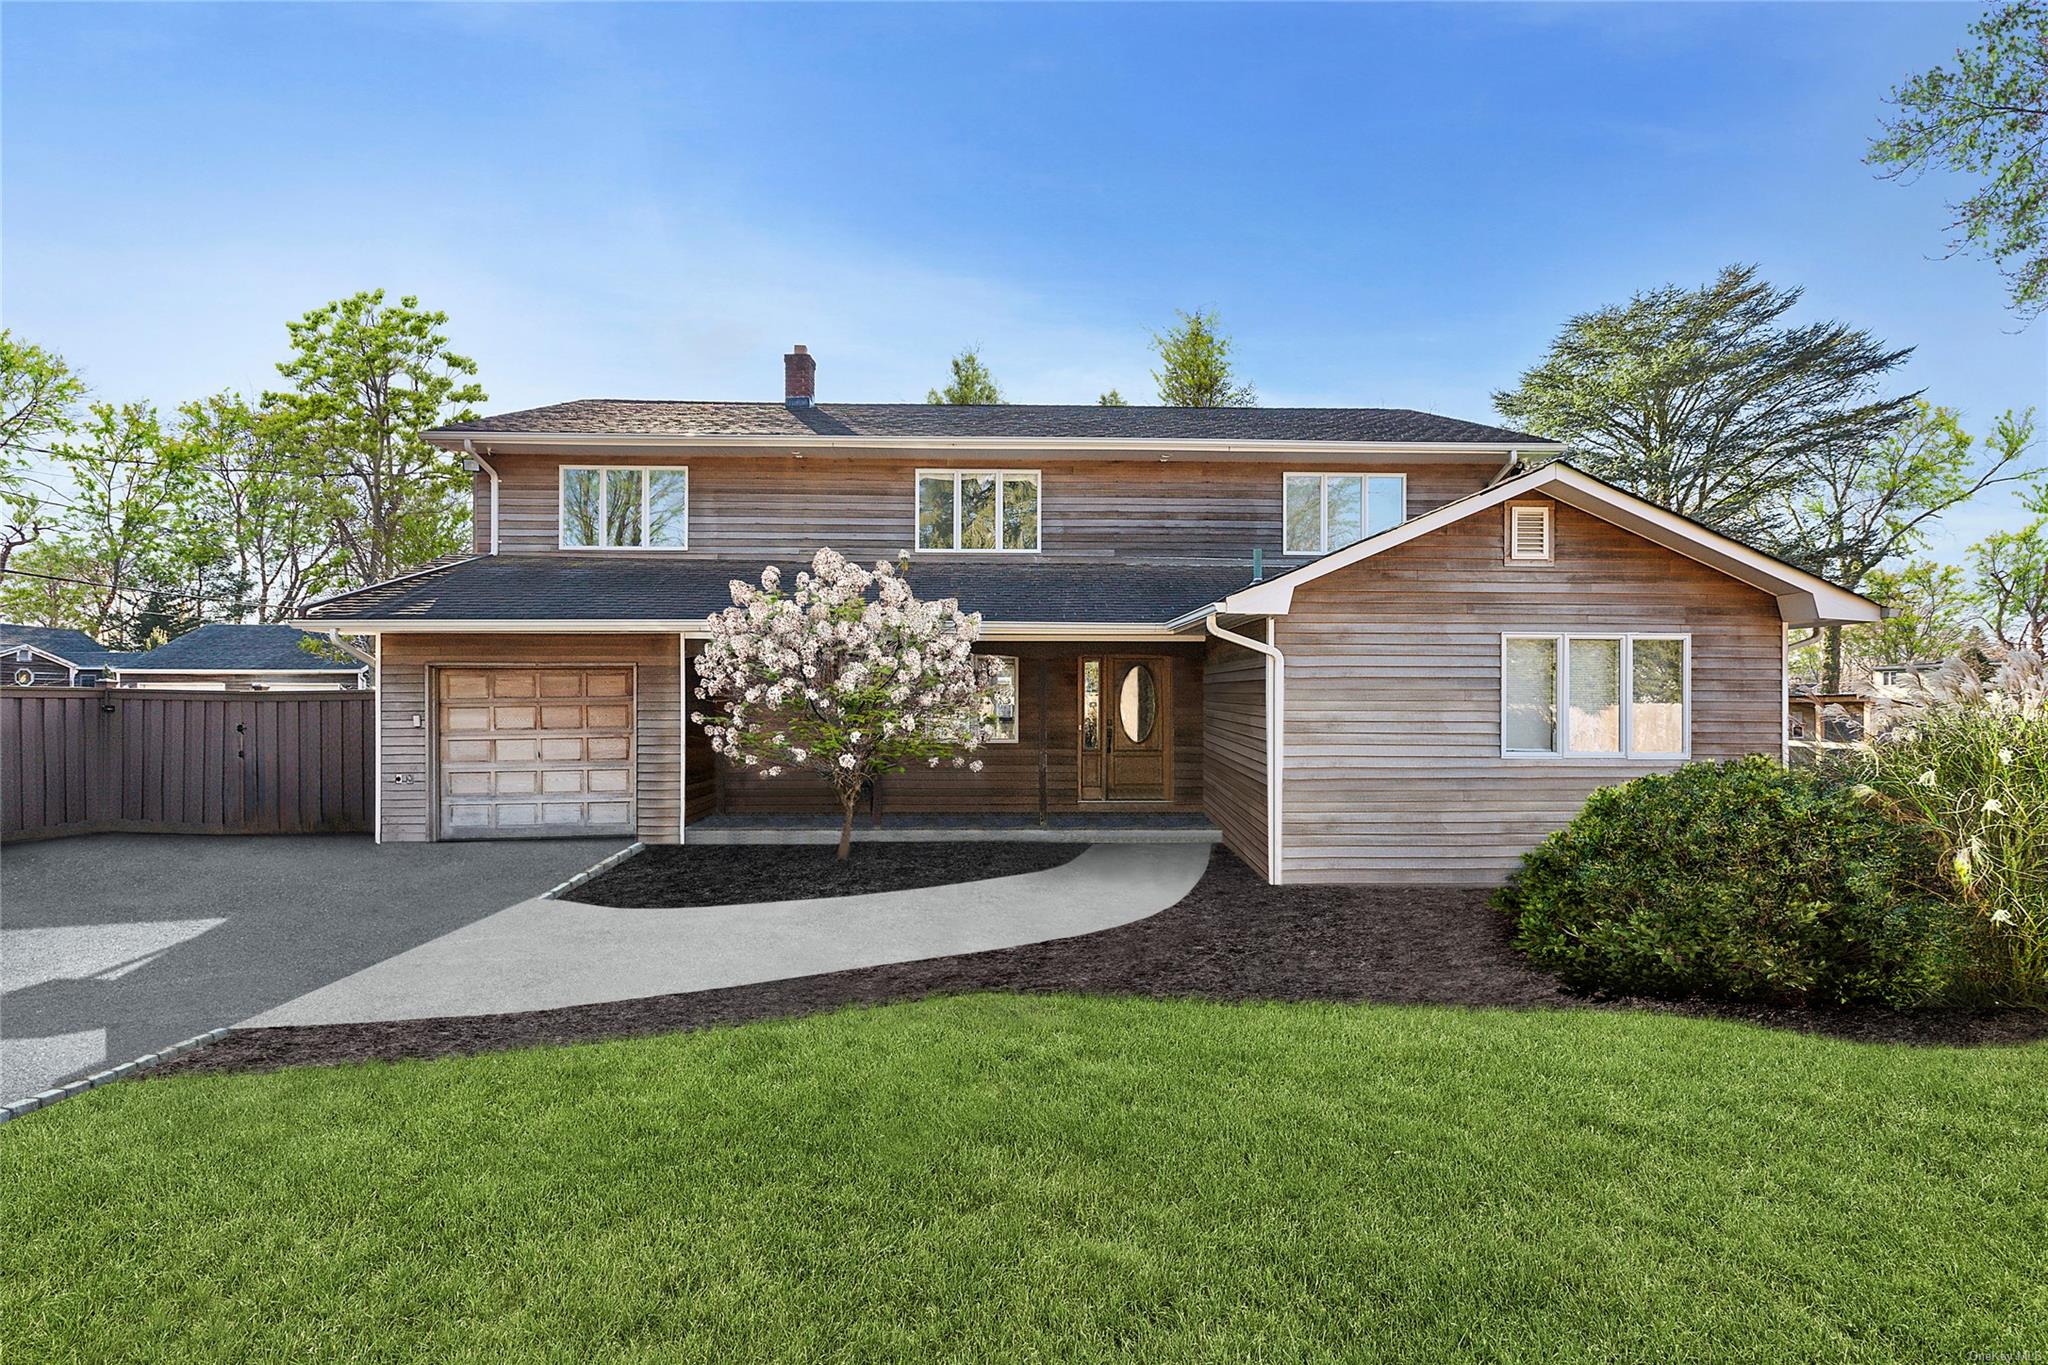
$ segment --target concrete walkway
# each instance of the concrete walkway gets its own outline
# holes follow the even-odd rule
[[[532,898],[245,1021],[251,1027],[348,1023],[529,1011],[733,986],[1006,947],[1104,930],[1158,913],[1182,899],[1200,879],[1210,857],[1209,846],[1108,844],[1091,847],[1070,863],[1043,871],[959,885],[834,898],[686,909],[617,909]]]

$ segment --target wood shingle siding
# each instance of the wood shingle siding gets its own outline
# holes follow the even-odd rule
[[[1209,645],[1203,677],[1203,811],[1222,833],[1224,843],[1263,878],[1269,872],[1266,707],[1266,658],[1252,651],[1217,640]]]
[[[1282,556],[1282,464],[1237,461],[1096,461],[1005,455],[1001,460],[851,458],[820,453],[803,458],[594,456],[581,458],[499,453],[490,458],[500,473],[500,552],[508,555],[557,551],[559,470],[563,464],[689,465],[689,550],[648,553],[716,558],[759,556],[764,562],[806,559],[824,545],[865,561],[914,548],[913,501],[917,469],[1034,468],[1041,473],[1041,549],[1035,560],[1247,563],[1254,547],[1262,547],[1275,568],[1306,561]],[[1379,457],[1323,468],[1407,474],[1410,517],[1483,487],[1499,468],[1499,458],[1429,465]],[[488,479],[476,481],[477,548],[488,550],[490,505]],[[571,551],[563,553],[616,555],[620,551]]]
[[[635,671],[635,814],[639,840],[649,843],[676,843],[680,836],[682,802],[680,661],[678,636],[659,634],[580,635],[480,634],[388,634],[382,637],[382,683],[379,693],[383,716],[382,833],[387,841],[422,841],[433,837],[432,807],[434,786],[430,728],[432,712],[426,680],[429,667],[473,665],[632,665]],[[415,729],[415,714],[427,722]]]
[[[1691,634],[1691,746],[1695,760],[1778,753],[1783,701],[1780,617],[1773,597],[1571,507],[1557,505],[1554,515],[1555,558],[1545,563],[1505,563],[1504,517],[1482,513],[1295,590],[1292,613],[1278,620],[1277,641],[1288,659],[1284,836],[1286,882],[1494,883],[1511,873],[1521,853],[1570,819],[1596,787],[1676,766],[1676,760],[1506,759],[1500,753],[1502,632],[1675,632]]]

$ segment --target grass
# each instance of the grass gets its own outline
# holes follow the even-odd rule
[[[2010,1360],[2047,1353],[2048,1045],[1972,1051],[1880,1048],[1661,1016],[978,996],[678,1036],[456,1060],[116,1084],[0,1128],[0,1345],[9,1360],[1077,1360]]]

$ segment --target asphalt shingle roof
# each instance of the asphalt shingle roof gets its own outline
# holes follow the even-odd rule
[[[534,433],[637,436],[768,436],[874,438],[962,438],[1437,443],[1541,445],[1544,437],[1414,410],[1383,408],[1191,408],[1151,406],[1041,405],[825,404],[793,409],[781,403],[584,399],[484,417],[438,429],[445,434]]]
[[[273,624],[252,625],[217,623],[201,626],[147,652],[124,659],[123,668],[192,671],[244,669],[354,672],[362,665],[328,658],[301,647],[301,642],[320,638],[289,626]]]
[[[0,649],[26,644],[81,667],[104,667],[128,661],[134,656],[107,649],[82,631],[68,628],[55,628],[0,622]]]
[[[678,620],[701,617],[730,605],[729,581],[757,577],[761,561],[544,555],[481,556],[405,579],[372,585],[307,608],[306,618],[343,624],[351,620]],[[910,581],[920,598],[952,597],[990,621],[1162,624],[1249,583],[1248,566],[1032,565],[934,560],[913,564]],[[787,583],[802,565],[781,565]]]

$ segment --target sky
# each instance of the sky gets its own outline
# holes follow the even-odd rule
[[[1149,338],[1181,309],[1216,309],[1264,404],[1403,406],[1492,421],[1491,394],[1536,363],[1566,317],[1665,283],[1698,284],[1738,260],[1806,293],[1798,319],[1837,318],[1916,352],[1898,379],[1985,431],[2000,410],[2048,402],[2048,320],[2021,327],[1989,262],[1942,258],[1954,182],[1887,183],[1860,161],[1891,87],[1964,43],[1974,5],[759,6],[9,5],[0,10],[0,323],[67,356],[105,398],[179,400],[275,384],[289,320],[329,299],[375,286],[446,312],[454,348],[477,359],[493,411],[584,397],[779,399],[782,352],[801,341],[817,356],[820,401],[918,401],[961,346],[977,345],[1012,402],[1088,402],[1106,388],[1151,401]],[[2019,517],[2010,497],[1990,496],[1950,516],[1935,549],[1945,555]]]

